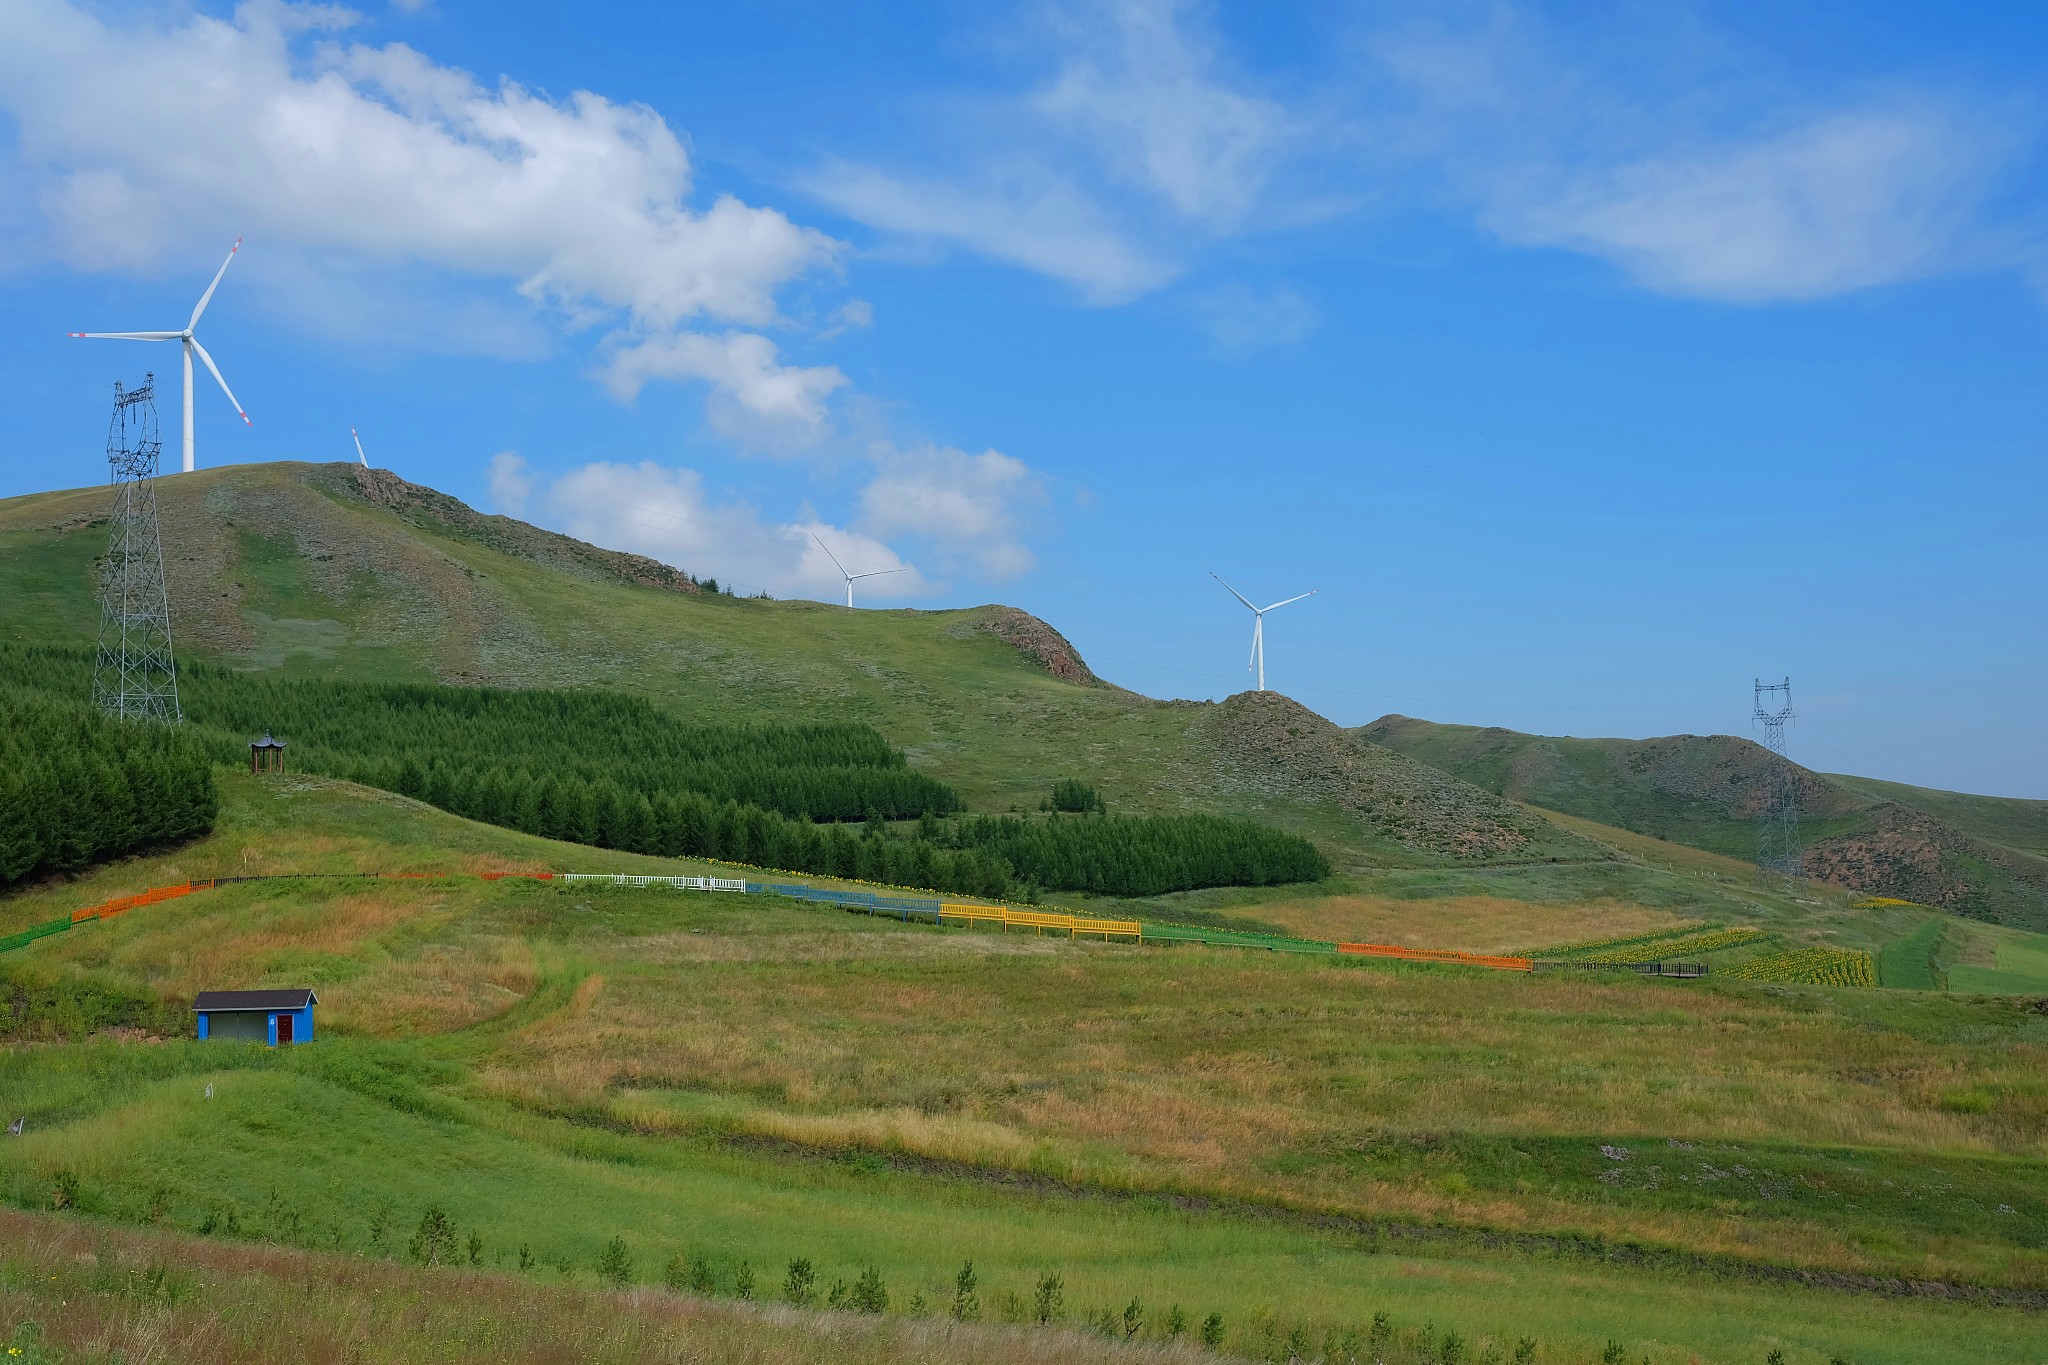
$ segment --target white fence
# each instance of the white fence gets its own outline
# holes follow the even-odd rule
[[[625,887],[668,887],[679,889],[719,892],[746,892],[746,882],[742,879],[687,876],[640,876],[624,874],[586,874],[562,873],[562,879],[569,882],[596,882]]]

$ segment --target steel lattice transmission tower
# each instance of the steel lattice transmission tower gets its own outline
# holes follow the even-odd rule
[[[1775,759],[1764,778],[1764,800],[1758,811],[1758,867],[1761,873],[1797,880],[1804,876],[1799,829],[1800,795],[1797,770],[1786,755],[1785,724],[1794,717],[1788,678],[1779,684],[1754,683],[1753,721],[1764,724],[1765,746]]]
[[[172,648],[170,612],[154,485],[161,450],[153,378],[150,373],[141,387],[127,391],[117,382],[106,450],[115,491],[108,553],[101,578],[102,610],[94,683],[94,703],[111,716],[176,725],[182,720]]]

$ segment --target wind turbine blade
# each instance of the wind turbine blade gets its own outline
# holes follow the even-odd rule
[[[176,332],[153,331],[149,332],[93,333],[77,332],[66,334],[72,338],[95,339],[126,339],[144,341],[170,341],[182,339],[182,333]]]
[[[851,576],[846,574],[844,567],[839,562],[822,540],[815,532],[811,532],[812,536],[832,561],[843,577],[851,579]]]
[[[907,568],[900,567],[894,569],[879,571],[871,571],[856,575],[848,575],[853,579],[863,579],[868,577],[883,576],[907,571]]]
[[[1211,570],[1211,577],[1216,579],[1221,585],[1249,609],[1256,613],[1259,609]]]
[[[1314,595],[1320,590],[1311,590],[1311,591],[1270,605],[1261,610],[1270,611]]]
[[[363,467],[367,468],[367,460],[360,442],[360,439],[356,429],[352,427],[351,432],[352,439],[358,452],[359,460]]]
[[[220,371],[202,345],[195,339],[189,339],[189,343],[218,383],[231,403],[247,425],[253,426],[251,419],[235,398]]]
[[[187,327],[188,331],[195,327],[214,294],[222,277],[238,251],[243,239],[238,237],[219,270],[195,307]]]
[[[1248,672],[1254,668],[1259,656],[1262,639],[1262,614],[1255,613],[1255,623],[1252,641],[1252,648],[1250,657],[1248,661]]]

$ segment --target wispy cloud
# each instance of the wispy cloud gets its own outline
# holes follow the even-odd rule
[[[848,217],[889,234],[957,247],[1061,281],[1095,304],[1121,303],[1155,290],[1176,278],[1200,244],[1244,229],[1261,212],[1284,147],[1297,136],[1296,120],[1283,105],[1232,74],[1198,7],[1178,0],[1137,0],[1117,5],[1069,5],[1045,9],[1035,40],[1043,71],[1036,82],[1007,94],[974,98],[974,115],[955,121],[956,140],[926,149],[933,164],[905,170],[901,157],[832,159],[800,179],[798,184]]]
[[[1995,172],[2008,156],[2005,139],[1942,108],[1911,102],[1824,114],[1782,132],[1672,149],[1607,167],[1508,178],[1494,187],[1481,213],[1486,225],[1513,243],[1574,249],[1608,260],[1648,287],[1664,292],[1752,303],[1811,298],[1899,281],[1973,262],[1972,240]]]
[[[1281,76],[1250,73],[1221,40],[1207,7],[1189,0],[1135,0],[1121,4],[1051,6],[1035,29],[1036,73],[1009,91],[959,102],[969,115],[933,121],[946,131],[917,152],[830,161],[801,183],[843,214],[893,237],[943,243],[1064,282],[1092,304],[1122,304],[1208,267],[1220,242],[1354,213],[1425,210],[1474,223],[1508,246],[1568,250],[1610,263],[1636,284],[1662,293],[1751,304],[1815,298],[1948,271],[2037,260],[2039,232],[2000,225],[2000,193],[2033,150],[2033,118],[1895,71],[1881,89],[1773,84],[1742,45],[1684,9],[1646,11],[1628,24],[1568,21],[1530,5],[1386,7],[1331,33],[1328,60],[1312,59]],[[1303,295],[1224,281],[1199,286],[1186,312],[1227,347],[1250,348],[1312,326],[1314,305]]]

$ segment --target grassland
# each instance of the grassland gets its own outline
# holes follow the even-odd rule
[[[1260,1356],[1298,1328],[1320,1343],[1389,1313],[1404,1332],[1455,1330],[1475,1346],[1538,1336],[1548,1361],[1593,1360],[1610,1336],[1656,1361],[1753,1361],[1782,1344],[1793,1361],[1944,1361],[1964,1333],[1978,1359],[2029,1360],[2036,1313],[1801,1289],[1781,1277],[1898,1276],[2034,1293],[2048,1287],[2046,1020],[1997,1000],[1803,988],[1541,978],[1180,948],[1146,949],[905,926],[786,901],[504,882],[339,880],[229,886],[42,940],[0,964],[14,979],[84,983],[176,1002],[198,988],[316,982],[324,1041],[286,1053],[211,1044],[103,1040],[10,1048],[0,1059],[0,1092],[32,1117],[27,1135],[0,1148],[0,1189],[23,1208],[63,1202],[101,1221],[214,1230],[355,1257],[397,1251],[430,1202],[481,1239],[485,1268],[512,1265],[525,1245],[545,1286],[588,1287],[605,1241],[625,1237],[644,1282],[679,1251],[705,1254],[728,1289],[742,1259],[763,1271],[812,1257],[825,1284],[876,1265],[898,1301],[942,1295],[961,1259],[975,1258],[991,1305],[1060,1273],[1071,1322],[1140,1301],[1225,1317],[1230,1351]],[[2,902],[12,924],[146,884],[220,872],[652,867],[652,861],[544,843],[341,783],[227,779],[221,831],[201,844]]]
[[[1584,975],[1530,976],[1260,952],[1090,944],[871,920],[800,902],[523,882],[371,880],[363,872],[731,871],[546,842],[334,780],[226,775],[218,829],[195,844],[0,898],[0,936],[106,898],[189,877],[324,875],[227,886],[56,935],[0,958],[0,1095],[30,1122],[0,1148],[0,1198],[19,1206],[0,1265],[0,1326],[90,1297],[105,1352],[160,1323],[166,1342],[219,1342],[223,1360],[324,1350],[392,1361],[461,1356],[481,1304],[509,1305],[493,1349],[524,1358],[656,1359],[683,1335],[703,1359],[1213,1358],[1158,1338],[1171,1306],[1222,1318],[1226,1354],[1340,1360],[1387,1313],[1390,1365],[1438,1357],[1454,1332],[1474,1365],[1537,1339],[1540,1362],[1689,1362],[2037,1361],[2048,1281],[2048,1015],[1998,995]],[[984,811],[1035,807],[1057,777],[1087,778],[1122,812],[1212,811],[1260,819],[1315,839],[1338,869],[1321,884],[1069,902],[1087,911],[1478,951],[1664,932],[1704,920],[1766,934],[1727,953],[1923,953],[1929,981],[2032,982],[2040,938],[1818,887],[1762,887],[1741,859],[1513,802],[1369,743],[1271,694],[1215,706],[1160,703],[1097,684],[1052,631],[1015,611],[875,612],[704,597],[658,569],[337,467],[267,466],[164,481],[181,648],[240,667],[348,677],[622,686],[690,718],[864,720]],[[89,640],[98,491],[0,502],[0,632],[18,640]],[[770,1288],[794,1256],[815,1261],[823,1290],[872,1266],[892,1293],[884,1321],[704,1303],[650,1288],[673,1256],[700,1255],[728,1301],[744,1263]],[[282,1053],[181,1039],[196,989],[310,984],[321,992],[321,1042]],[[988,1320],[1023,1317],[1043,1276],[1061,1276],[1069,1330],[1142,1306],[1137,1343],[1016,1326],[939,1328],[906,1320],[913,1299],[936,1305],[972,1256]],[[396,1265],[430,1204],[477,1241],[479,1266],[455,1271]],[[620,1298],[598,1287],[597,1261],[619,1237],[641,1287]],[[203,1266],[176,1301],[148,1284],[157,1261]]]
[[[2048,923],[2048,802],[1982,797],[1814,772],[1776,759],[1751,741],[1731,736],[1675,736],[1643,740],[1560,738],[1386,716],[1361,729],[1363,736],[1499,795],[1615,828],[1744,859],[1754,847],[1753,818],[1762,792],[1781,779],[1798,791],[1807,869],[1818,878],[1875,894],[1910,899],[1981,920],[2042,931]]]

